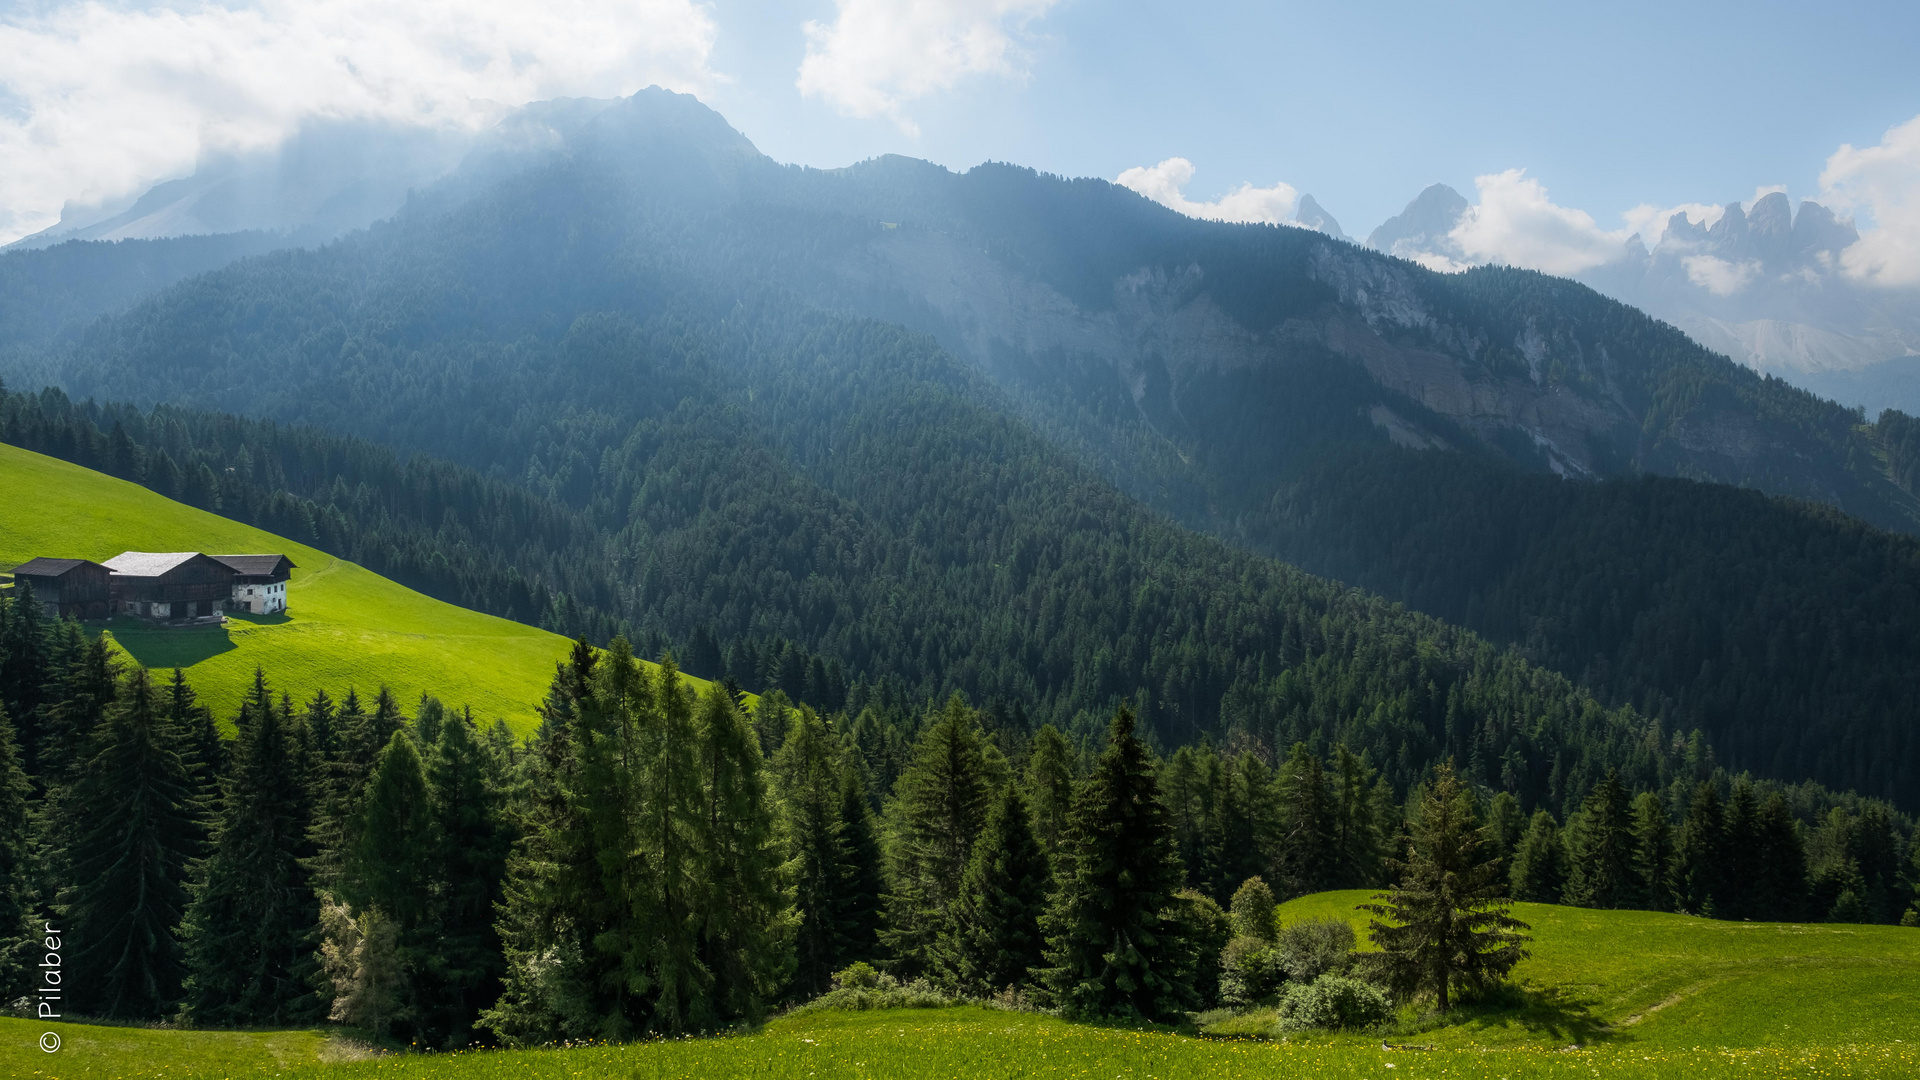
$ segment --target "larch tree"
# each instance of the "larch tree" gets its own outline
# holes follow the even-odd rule
[[[783,862],[758,736],[730,692],[712,683],[700,700],[695,733],[705,809],[698,844],[701,922],[699,937],[700,961],[712,977],[712,1007],[718,1021],[758,1020],[792,971],[792,904],[781,874]]]
[[[1370,937],[1381,949],[1376,962],[1383,977],[1403,999],[1433,992],[1441,1013],[1450,1010],[1456,991],[1480,990],[1500,982],[1527,953],[1527,924],[1511,917],[1507,891],[1476,815],[1471,792],[1458,780],[1450,764],[1442,764],[1410,824],[1411,836],[1407,858],[1393,867],[1400,872],[1400,884],[1389,893],[1375,894],[1374,903],[1359,906],[1377,916],[1370,924]]]

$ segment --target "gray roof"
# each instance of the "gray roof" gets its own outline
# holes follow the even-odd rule
[[[199,552],[152,553],[129,551],[104,561],[104,565],[115,573],[132,577],[159,577],[184,563],[200,556]]]
[[[79,566],[97,566],[102,565],[83,559],[37,557],[14,568],[13,573],[16,576],[58,577]]]
[[[279,572],[283,564],[288,570],[298,566],[282,554],[246,554],[244,555],[212,555],[208,557],[227,566],[242,576],[271,576]]]

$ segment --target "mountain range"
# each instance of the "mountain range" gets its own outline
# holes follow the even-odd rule
[[[1578,280],[1673,324],[1702,345],[1750,367],[1875,415],[1885,407],[1920,412],[1920,291],[1862,284],[1843,272],[1839,254],[1860,238],[1853,225],[1817,202],[1804,199],[1796,210],[1783,192],[1771,192],[1746,205],[1731,201],[1710,225],[1681,212],[1673,214],[1651,250],[1637,233],[1628,240],[1617,257],[1575,276]],[[1435,184],[1368,236],[1368,247],[1431,265],[1464,265],[1470,258],[1452,234],[1469,210],[1469,201],[1449,187]]]
[[[1311,708],[1289,706],[1309,655],[1338,655],[1356,674],[1430,634],[1274,569],[1279,558],[1478,630],[1616,706],[1706,737],[1730,765],[1909,800],[1920,768],[1910,717],[1920,691],[1902,661],[1920,641],[1908,600],[1920,595],[1920,507],[1911,491],[1920,439],[1707,350],[1678,330],[1576,282],[1502,267],[1441,274],[1317,229],[1197,222],[1114,185],[990,163],[961,173],[895,156],[825,171],[777,164],[695,99],[654,90],[616,101],[549,102],[511,115],[444,178],[413,190],[392,217],[318,247],[174,258],[187,240],[64,244],[0,255],[0,313],[59,293],[59,326],[20,317],[0,346],[0,369],[15,387],[51,382],[73,396],[307,424],[455,466],[547,501],[594,577],[579,601],[675,642],[792,643],[876,682],[1022,700],[1063,722],[1137,690],[1164,739],[1228,734],[1237,716],[1266,738],[1365,736],[1375,754],[1419,757],[1449,746],[1497,784],[1507,752],[1543,789],[1566,781],[1545,728],[1518,743],[1520,697],[1483,698],[1460,668],[1416,692],[1405,669],[1349,699],[1318,689]],[[374,513],[349,484],[301,489],[295,466],[277,482],[342,513]],[[483,549],[481,521],[426,522],[431,544]],[[1430,190],[1405,233],[1437,240],[1453,202]],[[224,469],[241,471],[237,422],[205,420]],[[509,535],[487,557],[531,569],[537,549]],[[1248,595],[1284,605],[1285,626],[1233,607]]]

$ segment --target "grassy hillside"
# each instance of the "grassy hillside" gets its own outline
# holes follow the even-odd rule
[[[1885,926],[1727,922],[1663,913],[1600,910],[1517,903],[1514,915],[1532,926],[1531,957],[1515,969],[1515,978],[1528,991],[1526,1006],[1419,1036],[1440,1045],[1495,1045],[1542,1040],[1581,1041],[1604,1037],[1641,1046],[1781,1047],[1905,1041],[1918,1047],[1912,1019],[1920,1014],[1920,929]],[[1364,944],[1368,915],[1353,908],[1372,894],[1360,890],[1316,894],[1281,906],[1283,919],[1348,918]]]
[[[1533,956],[1517,971],[1526,1001],[1503,1011],[1472,1014],[1453,1026],[1388,1037],[1397,1049],[1383,1049],[1379,1034],[1297,1037],[1287,1041],[1215,1038],[1075,1025],[1041,1016],[966,1008],[858,1013],[815,1013],[775,1021],[757,1033],[729,1038],[610,1047],[353,1060],[349,1046],[313,1032],[203,1033],[85,1027],[0,1019],[0,1075],[72,1078],[276,1075],[288,1078],[385,1076],[531,1080],[566,1077],[947,1078],[1216,1078],[1270,1076],[1333,1080],[1475,1077],[1538,1078],[1920,1077],[1920,1045],[1911,1024],[1920,1011],[1920,931],[1893,927],[1725,923],[1670,915],[1519,905],[1519,915],[1534,926]],[[1282,907],[1287,917],[1350,916],[1367,892],[1319,893]],[[58,1055],[43,1055],[33,1044],[44,1030],[57,1030],[65,1045]]]
[[[566,1080],[602,1078],[733,1080],[1080,1080],[1087,1077],[1137,1080],[1218,1080],[1277,1077],[1289,1080],[1479,1080],[1593,1080],[1728,1080],[1754,1078],[1887,1078],[1920,1076],[1920,1043],[1740,1048],[1619,1044],[1577,1049],[1542,1044],[1499,1048],[1384,1049],[1379,1040],[1267,1042],[1217,1039],[1076,1025],[1043,1016],[965,1008],[812,1014],[773,1022],[760,1032],[736,1037],[522,1052],[489,1052],[354,1060],[350,1048],[311,1032],[217,1034],[39,1024],[0,1018],[0,1071],[9,1077],[72,1080],[275,1076],[287,1080],[349,1080],[391,1077],[443,1080]],[[33,1042],[47,1029],[62,1034],[63,1047],[44,1055]]]
[[[300,698],[321,687],[337,697],[351,686],[368,696],[386,684],[407,706],[429,691],[453,706],[470,705],[482,720],[503,718],[524,734],[535,721],[534,709],[569,642],[553,633],[460,608],[423,596],[347,561],[163,497],[137,485],[15,447],[0,445],[0,489],[7,493],[8,510],[0,514],[0,569],[8,569],[37,555],[106,559],[126,550],[197,550],[220,553],[286,552],[297,565],[288,588],[289,610],[283,616],[232,616],[224,629],[156,630],[127,617],[107,624],[116,643],[148,668],[182,667],[205,701],[224,719],[233,714],[258,665],[276,687]]]

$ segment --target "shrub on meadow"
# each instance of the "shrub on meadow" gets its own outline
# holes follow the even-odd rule
[[[1280,1000],[1278,1026],[1283,1031],[1320,1029],[1327,1030],[1354,1030],[1372,1027],[1385,1022],[1392,1016],[1392,1008],[1384,993],[1370,983],[1340,975],[1324,974],[1309,983],[1295,983]]]

